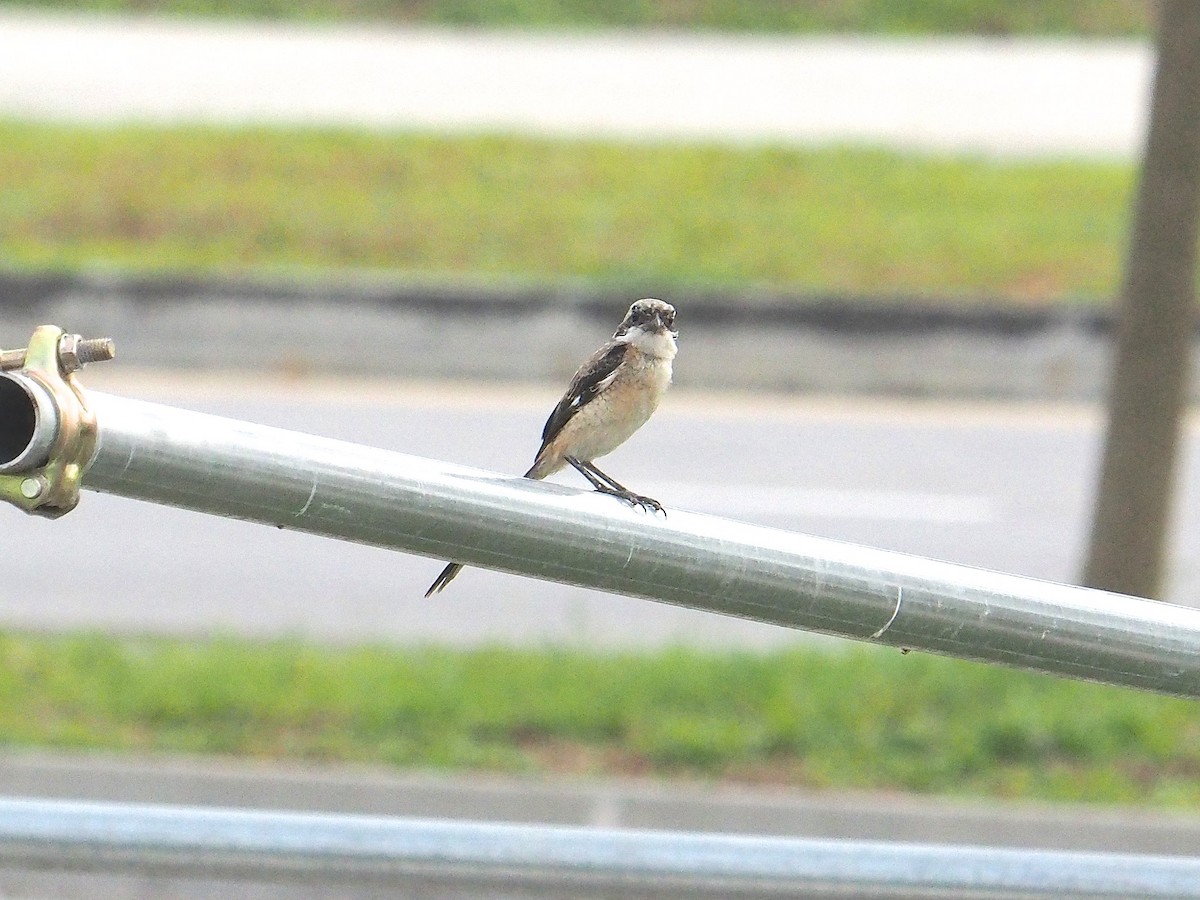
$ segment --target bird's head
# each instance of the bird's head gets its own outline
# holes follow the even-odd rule
[[[669,333],[674,338],[677,334],[673,329],[676,312],[674,307],[660,299],[647,298],[638,300],[631,305],[626,316],[614,336],[620,338],[629,335],[636,330],[646,335],[659,335]]]

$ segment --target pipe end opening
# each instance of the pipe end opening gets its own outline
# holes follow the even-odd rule
[[[56,429],[52,424],[53,410],[48,398],[44,398],[20,377],[0,372],[0,473],[25,471],[38,467],[46,462]],[[43,416],[51,416],[50,421],[43,421]]]

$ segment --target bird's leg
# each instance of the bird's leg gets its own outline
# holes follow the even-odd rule
[[[583,461],[573,457],[567,457],[567,462],[588,480],[596,491],[614,496],[623,500],[633,506],[638,506],[647,511],[662,512],[665,518],[666,512],[658,501],[648,497],[634,493],[597,468],[593,463]]]
[[[568,456],[566,458],[567,462],[588,480],[595,490],[608,493],[612,493],[612,486],[603,481],[589,469],[586,465],[576,458]]]
[[[606,473],[599,469],[592,463],[583,463],[592,473],[614,489],[621,492],[630,493],[628,489]]]

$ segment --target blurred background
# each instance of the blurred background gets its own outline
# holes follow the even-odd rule
[[[1155,69],[1155,4],[1136,0],[873,2],[471,0],[111,1],[0,4],[0,345],[17,348],[41,322],[116,339],[119,360],[85,372],[86,386],[513,474],[528,467],[543,423],[575,368],[642,295],[666,298],[679,309],[676,384],[660,412],[604,469],[662,504],[1067,583],[1081,580],[1101,458],[1114,326]],[[910,658],[742,621],[471,569],[434,601],[421,598],[442,563],[91,494],[70,517],[47,523],[4,508],[2,740],[14,749],[168,754],[425,772],[434,769],[780,785],[799,790],[900,790],[941,795],[1174,805],[1196,801],[1195,714],[1186,704],[942,660]],[[1200,588],[1200,505],[1191,489],[1200,447],[1186,426],[1160,597],[1192,605]],[[64,579],[52,561],[65,559],[87,579]]]

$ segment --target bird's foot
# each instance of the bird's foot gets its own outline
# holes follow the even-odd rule
[[[611,495],[635,507],[639,507],[647,512],[660,513],[666,518],[666,512],[662,505],[656,500],[633,492],[626,489],[622,490],[612,489],[603,489],[601,492]]]

